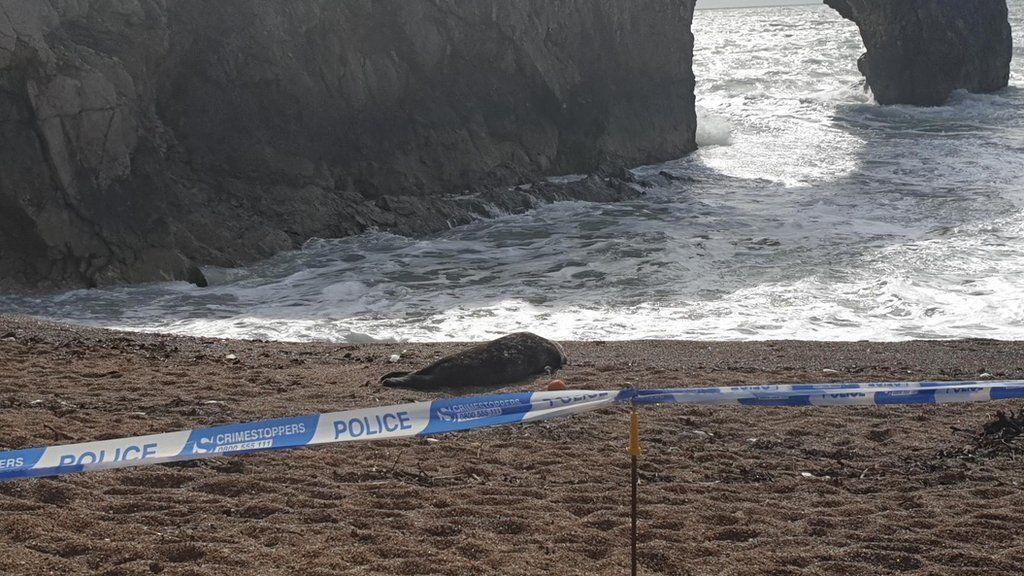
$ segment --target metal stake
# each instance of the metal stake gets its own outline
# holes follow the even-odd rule
[[[634,405],[631,414],[630,439],[628,452],[631,459],[631,576],[637,576],[638,570],[637,545],[638,503],[638,459],[641,453],[639,438],[638,413]]]

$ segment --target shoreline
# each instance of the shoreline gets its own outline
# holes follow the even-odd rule
[[[0,572],[7,574],[274,574],[301,573],[478,574],[620,574],[628,565],[628,460],[625,454],[627,412],[609,409],[565,419],[416,439],[338,445],[0,484]],[[1020,409],[1021,401],[908,407],[807,408],[663,407],[642,413],[640,560],[646,574],[920,574],[1024,571],[1024,540],[1015,529],[1024,513],[1024,492],[1014,454],[981,456],[971,437],[998,410]],[[381,388],[375,379],[385,372],[414,368],[461,347],[454,343],[338,344],[241,341],[108,331],[0,315],[0,449],[70,443],[441,397],[447,394]],[[1024,342],[968,340],[883,343],[629,341],[564,343],[572,365],[556,374],[574,389],[853,381],[1024,378]],[[542,390],[544,378],[533,383],[464,393]]]

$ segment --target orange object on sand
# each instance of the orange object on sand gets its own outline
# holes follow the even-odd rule
[[[549,382],[547,386],[547,391],[559,391],[567,389],[566,383],[562,380],[554,380]]]

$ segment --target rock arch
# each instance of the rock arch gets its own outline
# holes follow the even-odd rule
[[[1008,86],[1012,50],[1012,39],[1006,0],[824,0],[827,4],[858,25],[866,50],[857,64],[880,104],[909,104],[931,106],[944,104],[954,90],[961,89],[977,93],[990,93]]]

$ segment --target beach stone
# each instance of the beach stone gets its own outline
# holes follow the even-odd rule
[[[563,391],[567,389],[566,383],[562,380],[552,380],[547,384],[546,389],[549,391]]]

